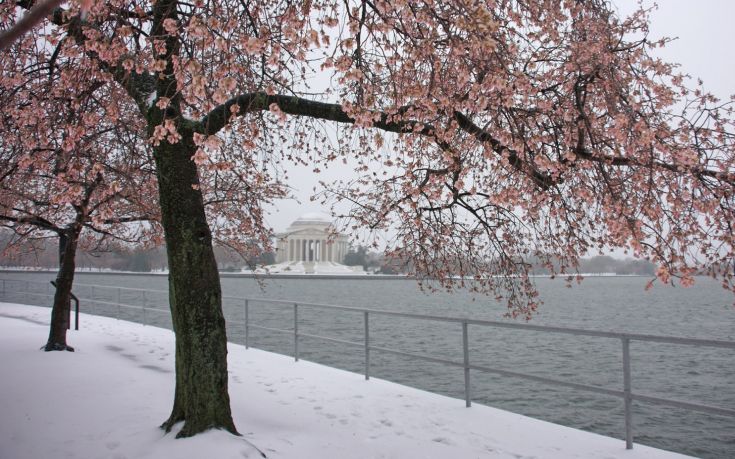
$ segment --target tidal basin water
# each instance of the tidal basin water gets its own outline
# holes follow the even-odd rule
[[[536,279],[544,303],[530,323],[599,330],[735,341],[735,312],[732,295],[711,280],[700,277],[693,288],[659,286],[645,292],[646,277],[591,277],[568,289],[562,280]],[[623,388],[621,340],[482,327],[469,325],[469,351],[472,363],[618,390]],[[297,279],[271,278],[259,283],[251,278],[225,277],[221,280],[225,297],[266,298],[488,320],[504,320],[505,307],[488,298],[474,298],[468,293],[429,293],[419,290],[414,280]],[[735,409],[735,350],[631,341],[633,392]],[[471,378],[473,403],[479,403],[622,439],[624,435],[623,399],[473,371]],[[735,418],[695,412],[635,401],[633,414],[635,442],[705,458],[735,458]],[[170,327],[165,276],[78,273],[74,291],[82,300],[82,311]],[[370,316],[370,345],[463,362],[461,324],[382,316]],[[372,351],[370,375],[457,398],[457,404],[463,404],[464,384],[462,368]],[[299,333],[319,335],[362,343],[364,328],[362,313],[301,307],[299,311]],[[359,346],[345,346],[301,336],[299,346],[300,358],[356,372],[364,371],[364,349]],[[250,300],[250,323],[273,328],[293,329],[293,304],[270,304]],[[250,329],[251,346],[285,354],[293,354],[293,334]],[[224,303],[230,342],[244,342],[244,300],[227,298]],[[40,282],[29,285],[40,293],[48,291],[44,285],[55,276],[51,273],[0,273],[0,279],[19,279]],[[15,295],[9,286],[0,300],[49,305],[50,301],[42,296]],[[121,308],[94,302],[89,299],[142,305],[162,311]],[[123,288],[161,290],[143,294]],[[90,287],[100,284],[114,288]]]

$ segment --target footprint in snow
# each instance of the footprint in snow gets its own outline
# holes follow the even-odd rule
[[[442,437],[435,437],[437,438],[433,438],[432,441],[450,446],[453,445],[455,444],[450,440],[446,438]]]
[[[120,443],[116,441],[109,441],[111,442],[107,442],[105,445],[109,450],[113,450],[117,449],[120,445]]]
[[[171,373],[171,371],[155,365],[151,365],[145,364],[143,365],[139,365],[140,368],[152,370],[161,373]]]

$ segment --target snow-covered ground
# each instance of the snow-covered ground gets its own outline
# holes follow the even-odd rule
[[[38,349],[46,340],[49,309],[0,302],[0,459],[46,458],[226,458],[261,457],[254,445],[270,458],[553,458],[675,458],[683,456],[639,445],[627,452],[623,441],[588,433],[480,405],[467,409],[461,401],[387,382],[303,361],[297,363],[288,357],[229,344],[230,391],[234,418],[242,438],[217,430],[188,439],[176,440],[156,427],[168,416],[174,389],[174,337],[170,331],[123,321],[87,315],[81,316],[82,331],[69,331],[69,341],[78,351],[45,353]]]
[[[254,271],[259,274],[298,274],[335,275],[354,275],[367,274],[364,270],[362,266],[349,266],[329,261],[304,262],[302,261],[291,261],[265,266]]]

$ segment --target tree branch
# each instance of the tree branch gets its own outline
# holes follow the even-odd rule
[[[19,6],[29,9],[29,11],[21,17],[22,18],[10,28],[0,33],[0,51],[5,49],[40,22],[46,17],[52,14],[56,8],[60,6],[63,0],[46,0],[39,3],[32,1],[22,1],[18,2]]]
[[[50,231],[60,234],[64,232],[64,230],[45,219],[41,217],[36,216],[20,217],[15,217],[8,215],[4,215],[0,214],[0,221],[6,221],[18,224],[26,224],[31,225]]]
[[[97,62],[101,69],[112,75],[116,82],[120,84],[133,99],[144,116],[148,112],[148,96],[156,91],[156,77],[146,73],[141,74],[124,70],[121,66],[111,64],[100,59],[95,51],[86,50],[87,56]],[[62,27],[67,27],[67,33],[79,45],[83,45],[87,39],[83,32],[82,27],[84,21],[82,16],[68,17],[65,10],[59,6],[64,2],[57,0],[47,0],[37,6],[34,0],[17,1],[17,6],[30,10],[23,19],[31,15],[42,6],[46,7],[43,16],[28,25],[22,33],[28,31],[44,17],[51,15],[51,24]],[[5,33],[0,38],[0,52],[5,45]],[[20,24],[21,20],[11,29],[7,33],[13,30]]]
[[[208,135],[215,134],[227,124],[232,114],[232,107],[237,107],[237,115],[266,110],[274,103],[283,112],[291,115],[302,116],[348,124],[355,124],[356,120],[348,115],[340,104],[318,102],[294,96],[271,95],[261,92],[240,95],[216,107],[201,120],[199,132]],[[460,124],[460,128],[473,135],[481,142],[490,144],[496,153],[501,154],[508,152],[510,165],[527,175],[542,189],[547,189],[555,183],[551,177],[538,171],[530,164],[522,160],[513,150],[509,149],[483,131],[462,114],[455,112],[454,116]],[[431,125],[414,120],[401,120],[396,116],[380,112],[374,112],[372,127],[383,131],[399,133],[410,133],[427,136],[435,136],[436,129]],[[447,145],[437,140],[441,149],[446,149]]]

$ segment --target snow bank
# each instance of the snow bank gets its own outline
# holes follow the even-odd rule
[[[46,308],[0,303],[0,422],[0,457],[11,459],[55,457],[76,458],[260,458],[259,449],[270,458],[563,458],[675,458],[684,456],[639,445],[626,452],[623,441],[581,431],[476,404],[468,410],[460,401],[387,382],[303,361],[297,363],[287,357],[229,344],[230,391],[235,422],[243,438],[216,431],[178,441],[173,434],[166,435],[156,427],[168,417],[174,390],[173,334],[167,330],[83,314],[80,320],[83,330],[69,333],[69,341],[78,352],[43,352],[38,349],[45,342],[50,313]]]

